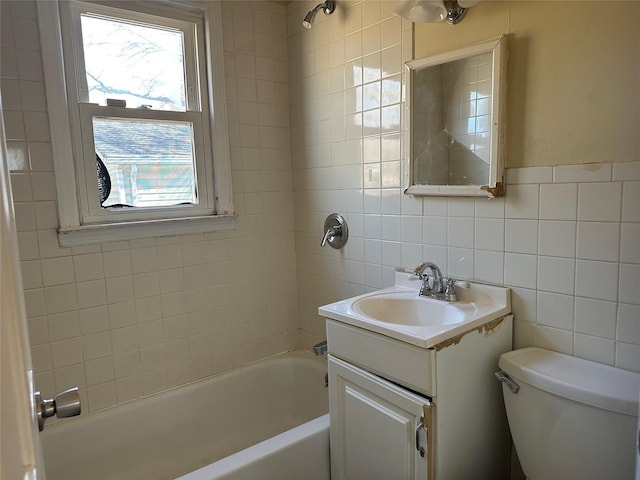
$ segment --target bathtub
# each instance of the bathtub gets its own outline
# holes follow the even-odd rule
[[[297,351],[268,359],[221,375],[94,414],[64,421],[46,428],[41,435],[47,480],[155,480],[179,478],[183,480],[299,480],[328,480],[330,476],[327,390],[325,386],[326,361],[318,359],[308,352]]]

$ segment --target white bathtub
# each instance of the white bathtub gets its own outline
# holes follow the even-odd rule
[[[254,480],[329,480],[329,462],[328,409],[327,390],[324,385],[326,364],[307,352],[298,351],[268,359],[246,367],[193,384],[130,403],[99,413],[65,421],[46,428],[42,434],[47,480],[155,480],[180,478],[184,480]]]

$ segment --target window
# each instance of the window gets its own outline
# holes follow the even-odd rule
[[[202,7],[177,8],[162,2],[113,2],[109,4],[61,0],[57,2],[38,2],[42,48],[56,175],[60,221],[59,236],[62,245],[74,245],[121,239],[227,229],[234,227],[228,140],[226,125],[222,47],[219,2],[211,2]]]

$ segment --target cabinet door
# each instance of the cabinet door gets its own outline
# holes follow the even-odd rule
[[[427,436],[431,438],[431,432],[427,432],[425,425],[430,425],[431,403],[429,399],[419,396],[330,355],[329,363],[331,464],[332,480],[427,480],[428,461],[430,454],[427,444]]]

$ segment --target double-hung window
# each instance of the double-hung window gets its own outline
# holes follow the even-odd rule
[[[228,138],[226,124],[219,4],[210,2],[202,7],[176,7],[176,2],[84,2],[73,0],[61,0],[57,2],[38,2],[40,25],[59,207],[61,244],[73,245],[116,239],[218,230],[233,227]]]

